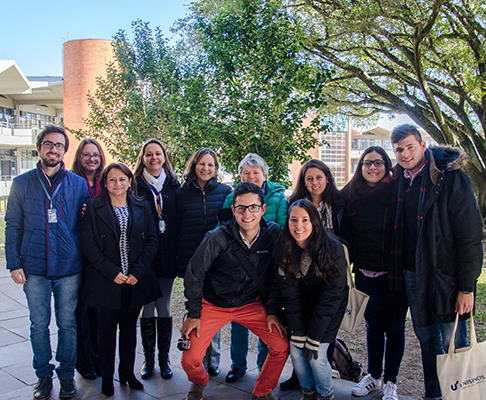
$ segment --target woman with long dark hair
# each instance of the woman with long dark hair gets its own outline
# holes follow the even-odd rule
[[[88,307],[84,298],[83,298],[86,269],[84,268],[82,282],[76,310],[77,345],[76,349],[76,369],[85,379],[92,380],[96,379],[98,373],[100,372],[97,341],[97,319],[96,310],[92,307]],[[76,174],[84,178],[90,194],[90,199],[96,197],[100,191],[100,181],[101,175],[105,167],[105,156],[101,146],[94,138],[83,138],[79,144],[75,152],[73,164],[71,170]]]
[[[178,276],[184,277],[187,265],[199,245],[208,231],[214,229],[218,223],[217,214],[221,209],[226,197],[231,191],[230,187],[218,181],[219,162],[216,154],[211,148],[201,148],[193,154],[187,163],[184,173],[184,184],[176,191],[177,211],[177,219],[179,223],[179,235],[177,247],[178,259]],[[215,376],[219,374],[220,352],[220,332],[218,331],[211,342],[203,362],[209,374]]]
[[[327,231],[339,235],[340,223],[342,212],[342,201],[338,190],[335,183],[333,174],[330,168],[320,160],[313,159],[306,162],[302,167],[299,174],[299,178],[295,188],[288,200],[289,205],[298,200],[303,199],[309,200],[318,210],[322,224],[326,227]]]
[[[368,362],[368,374],[353,388],[352,395],[365,397],[368,393],[382,388],[383,358],[385,358],[383,400],[397,400],[397,377],[404,351],[405,339],[404,333],[406,312],[408,307],[404,293],[393,292],[389,291],[388,274],[388,261],[393,230],[393,209],[390,203],[392,191],[391,161],[384,149],[376,146],[368,147],[362,154],[353,177],[343,190],[346,206],[344,214],[341,235],[350,245],[350,257],[354,270],[356,287],[370,296],[365,315],[367,334]]]
[[[107,397],[114,394],[113,382],[117,328],[119,328],[119,379],[121,384],[128,384],[132,389],[143,390],[143,384],[136,379],[133,371],[135,359],[136,339],[136,326],[141,307],[161,296],[160,290],[152,263],[157,251],[157,233],[150,206],[146,201],[135,198],[136,186],[132,173],[124,164],[112,163],[106,168],[101,177],[100,184],[101,188],[99,196],[89,201],[82,223],[81,242],[83,254],[88,259],[86,292],[87,304],[98,309],[98,344],[100,363],[103,378],[102,391]]]
[[[333,343],[344,315],[348,297],[348,287],[346,281],[346,273],[347,263],[342,245],[335,236],[327,232],[323,226],[317,208],[309,201],[301,198],[290,205],[288,220],[274,250],[274,255],[282,301],[287,322],[287,326],[293,365],[301,386],[304,400],[333,400],[332,371],[327,355],[329,345]]]
[[[323,162],[319,160],[313,159],[306,162],[302,167],[299,174],[299,178],[295,188],[288,200],[289,205],[300,199],[305,199],[310,201],[318,210],[321,222],[328,232],[339,235],[344,203],[336,186],[332,170]],[[291,390],[299,386],[299,382],[294,370],[291,377],[279,385],[282,390]],[[329,350],[329,358],[332,359],[334,343],[331,343]]]
[[[167,152],[163,144],[158,140],[153,138],[146,141],[140,151],[136,164],[134,173],[139,196],[147,200],[151,204],[152,215],[158,230],[158,251],[153,263],[163,297],[143,306],[140,322],[140,327],[144,356],[144,362],[141,369],[141,379],[147,379],[152,376],[155,362],[155,344],[157,338],[158,356],[161,378],[168,379],[173,377],[169,356],[172,331],[171,298],[174,279],[177,275],[176,250],[177,242],[176,191],[180,186],[177,177],[167,156]]]

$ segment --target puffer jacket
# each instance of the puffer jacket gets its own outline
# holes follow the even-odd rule
[[[273,279],[272,262],[272,251],[280,231],[280,227],[276,223],[262,219],[260,225],[260,234],[250,249],[244,244],[239,233],[239,227],[235,219],[231,220],[228,224],[219,227],[207,233],[203,241],[194,254],[188,265],[184,280],[186,303],[189,318],[200,318],[202,298],[219,307],[226,308],[240,307],[254,302],[261,294],[255,284],[239,261],[232,248],[233,244],[244,250],[248,259],[255,267],[261,282],[265,285],[270,285]],[[271,291],[265,302],[275,304],[279,292]]]
[[[282,229],[284,227],[287,219],[287,209],[288,211],[287,203],[284,192],[284,188],[282,185],[266,180],[266,189],[264,197],[264,203],[266,206],[266,210],[264,216],[266,220],[275,222],[279,224]],[[223,208],[231,208],[233,201],[233,193],[230,193],[226,198],[222,207]]]
[[[177,276],[184,277],[187,264],[207,232],[216,227],[218,223],[217,214],[221,210],[224,200],[231,191],[229,186],[218,182],[217,178],[215,177],[208,182],[203,191],[193,182],[189,185],[185,184],[176,191],[176,203],[178,227],[177,256]]]
[[[57,212],[57,223],[48,223],[48,211],[50,205],[42,186],[40,179],[48,186],[39,164],[36,168],[15,178],[12,183],[6,214],[6,250],[7,268],[11,270],[22,268],[26,274],[30,274],[54,277],[63,277],[73,275],[82,271],[82,258],[78,235],[79,225],[82,205],[86,203],[90,197],[85,180],[62,167],[60,187],[53,199],[53,207]]]
[[[154,265],[157,276],[165,278],[175,278],[177,275],[177,264],[176,260],[177,252],[177,235],[178,226],[176,214],[176,191],[180,186],[179,182],[172,183],[167,177],[161,192],[163,200],[163,205],[162,216],[166,225],[166,229],[164,233],[159,233],[158,252],[154,260]],[[138,195],[148,201],[151,207],[155,223],[158,231],[159,220],[153,193],[145,181],[140,175],[136,177]]]
[[[347,263],[342,245],[337,239],[333,239],[335,248],[333,258],[336,269],[326,280],[318,280],[307,275],[293,281],[287,278],[282,268],[278,267],[277,280],[288,326],[288,335],[306,336],[313,341],[324,343],[334,343],[335,338],[342,321],[347,303],[348,295],[348,288],[346,280],[346,273]]]
[[[418,234],[416,252],[416,275],[418,310],[418,326],[426,326],[441,322],[453,322],[455,317],[454,309],[458,291],[474,291],[482,267],[483,257],[482,240],[484,236],[482,226],[482,219],[468,175],[461,170],[467,159],[465,153],[454,147],[434,147],[427,150],[430,154],[430,161],[424,172],[430,174],[430,185],[427,189],[422,221]],[[394,177],[400,180],[399,184],[404,184],[403,168],[398,165],[394,168]]]

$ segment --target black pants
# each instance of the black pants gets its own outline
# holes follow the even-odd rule
[[[114,366],[116,346],[116,339],[117,325],[119,328],[119,373],[125,376],[132,376],[134,367],[137,336],[136,324],[140,313],[141,307],[133,308],[129,308],[130,301],[126,298],[131,296],[131,287],[124,284],[122,309],[98,308],[98,340],[100,363],[103,378],[111,378],[114,374]]]
[[[408,307],[405,293],[391,292],[388,286],[388,274],[373,278],[366,277],[359,270],[355,275],[356,287],[370,296],[365,315],[367,331],[368,371],[376,380],[381,377],[383,369],[383,356],[385,357],[384,382],[390,381],[396,383],[400,365],[404,354],[405,338],[405,319]],[[385,334],[386,336],[386,348],[385,345]]]
[[[99,365],[99,361],[97,341],[97,323],[98,319],[96,309],[92,307],[88,307],[82,296],[80,295],[75,313],[77,330],[77,347],[76,368],[80,374],[84,374],[97,369]]]

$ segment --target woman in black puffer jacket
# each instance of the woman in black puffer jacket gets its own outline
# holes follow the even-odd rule
[[[206,233],[216,227],[218,223],[217,215],[231,190],[229,186],[218,182],[218,175],[219,165],[217,157],[214,151],[208,148],[200,148],[189,160],[186,166],[184,174],[185,183],[176,191],[177,218],[179,225],[179,232],[177,250],[178,276],[184,277],[187,265]],[[210,375],[215,376],[219,373],[220,345],[220,336],[219,332],[215,336],[206,354],[204,362]]]

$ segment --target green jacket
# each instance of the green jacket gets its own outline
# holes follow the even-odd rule
[[[266,204],[266,211],[264,215],[265,219],[278,223],[282,229],[284,227],[287,219],[287,209],[288,211],[287,202],[284,193],[284,188],[282,185],[266,180],[266,190],[264,198],[264,204]],[[233,191],[226,198],[222,208],[231,208],[233,201]]]

